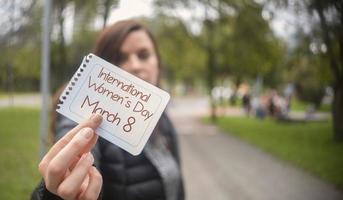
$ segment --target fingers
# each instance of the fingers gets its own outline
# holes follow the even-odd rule
[[[57,194],[64,199],[75,199],[75,198],[80,192],[81,186],[85,179],[86,179],[94,161],[94,159],[91,153],[86,153],[88,154],[84,154],[75,167],[68,177],[60,184],[57,190]]]
[[[70,167],[81,152],[87,145],[93,137],[94,131],[90,128],[84,128],[51,160],[46,170],[46,182],[47,188],[54,192],[55,192],[57,187],[61,183],[64,178],[65,173]]]
[[[69,142],[75,135],[75,134],[79,132],[82,128],[87,127],[94,129],[94,130],[101,124],[102,120],[102,116],[99,114],[93,114],[90,118],[85,121],[81,123],[70,131],[55,144],[51,150],[52,152],[50,153],[52,157],[65,146],[66,146]]]
[[[51,192],[55,194],[60,193],[68,198],[76,195],[80,193],[80,186],[84,181],[86,176],[91,176],[87,174],[94,160],[94,159],[91,155],[91,158],[83,156],[80,160],[80,156],[91,149],[96,143],[98,136],[93,131],[102,123],[102,116],[98,114],[94,114],[88,119],[80,124],[69,132],[54,145],[41,161],[39,165],[39,171],[43,176],[46,184],[46,188]],[[72,182],[76,185],[73,190],[70,190]],[[57,189],[61,187],[63,189]]]
[[[87,127],[91,128],[95,130],[101,123],[102,121],[102,116],[98,114],[93,114],[90,118],[80,124],[70,131],[55,144],[44,157],[40,163],[39,165],[39,169],[40,173],[44,176],[47,167],[50,162],[55,156],[55,155],[63,149],[71,140],[75,135],[75,134],[79,132],[82,128]],[[85,149],[83,153],[88,151],[93,147],[97,140],[98,136],[94,135],[90,143]]]
[[[87,200],[92,199],[96,200],[98,198],[101,191],[102,183],[102,177],[101,175],[96,168],[92,166],[90,169],[89,174],[89,183],[87,189],[80,195],[79,199],[82,200]]]

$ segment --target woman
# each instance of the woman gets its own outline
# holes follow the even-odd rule
[[[59,139],[42,160],[39,165],[39,170],[44,180],[32,195],[32,199],[118,199],[122,200],[129,199],[179,199],[184,199],[183,186],[180,167],[176,134],[167,114],[163,113],[152,135],[141,154],[137,156],[133,156],[123,150],[101,138],[98,138],[94,131],[100,124],[102,119],[100,115],[94,115],[86,121],[78,125],[58,114],[55,119],[55,138]],[[136,21],[129,20],[119,22],[103,30],[98,39],[94,50],[95,54],[136,76],[154,85],[159,85],[161,63],[155,40],[149,30]]]

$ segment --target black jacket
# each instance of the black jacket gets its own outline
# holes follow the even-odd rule
[[[96,166],[102,175],[103,181],[102,193],[99,198],[105,200],[113,200],[117,199],[124,200],[130,200],[147,199],[151,200],[158,199],[170,199],[166,197],[165,184],[163,184],[163,179],[159,171],[154,165],[144,151],[139,156],[133,156],[118,147],[99,137],[98,142],[92,152],[94,156]],[[167,147],[176,161],[180,173],[180,166],[177,140],[175,131],[169,119],[166,114],[163,114],[160,119],[149,141],[150,142],[159,134],[165,139]],[[60,115],[58,116],[57,131],[57,139],[60,138],[77,124]],[[32,199],[39,200],[48,200],[61,199],[52,194],[46,189],[43,181],[32,194]],[[182,178],[180,178],[177,188],[177,200],[184,200],[184,192]]]

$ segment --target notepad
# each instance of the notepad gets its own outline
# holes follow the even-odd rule
[[[168,93],[149,83],[144,81],[112,64],[93,54],[88,54],[83,60],[80,66],[68,84],[60,97],[56,111],[78,123],[90,117],[94,113],[100,113],[103,117],[103,121],[96,131],[98,135],[134,155],[140,154],[168,103],[170,96]]]

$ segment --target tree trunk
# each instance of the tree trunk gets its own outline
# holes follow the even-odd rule
[[[242,80],[241,76],[238,75],[236,78],[235,82],[235,86],[233,94],[230,99],[230,103],[232,106],[236,106],[237,105],[237,101],[238,91],[239,87],[242,82]]]
[[[337,83],[334,87],[334,99],[332,105],[333,126],[334,134],[334,139],[337,141],[343,141],[343,84],[341,80],[341,83]]]
[[[342,68],[343,62],[343,58],[339,56],[335,56],[333,44],[330,34],[330,29],[324,14],[322,2],[323,1],[317,0],[314,5],[314,7],[319,16],[321,28],[322,29],[323,39],[327,47],[327,55],[329,59],[330,63],[331,70],[333,75],[333,81],[334,99],[332,105],[333,131],[334,129],[334,139],[338,141],[343,141],[343,72]],[[341,31],[337,39],[338,39],[340,46],[342,48],[343,40],[343,33],[340,29],[339,31]],[[342,55],[343,48],[342,50],[340,47],[338,55]],[[341,14],[341,23],[343,22],[343,18]],[[340,24],[341,29],[343,24]]]
[[[60,80],[65,81],[64,79],[68,76],[67,61],[66,47],[65,43],[64,26],[64,17],[63,13],[65,9],[66,5],[66,2],[63,0],[61,1],[59,1],[58,8],[58,17],[59,31],[59,35],[58,54],[59,54],[58,58],[58,67],[62,70],[60,71],[61,73],[59,79]],[[58,83],[61,84],[63,83]]]
[[[208,85],[210,98],[211,112],[211,120],[212,122],[216,122],[217,118],[216,111],[216,107],[214,99],[213,100],[212,90],[214,87],[214,74],[215,62],[214,51],[212,48],[208,48]]]
[[[210,98],[211,114],[211,120],[212,122],[216,122],[217,118],[216,111],[216,105],[212,95],[212,89],[214,88],[215,70],[215,63],[216,65],[215,58],[214,39],[214,28],[213,23],[210,19],[205,21],[206,29],[208,31],[206,48],[207,54],[207,64],[208,72],[207,76],[208,90]]]
[[[107,21],[110,9],[111,3],[112,0],[105,0],[104,5],[103,21],[103,28],[107,27],[106,26]]]

